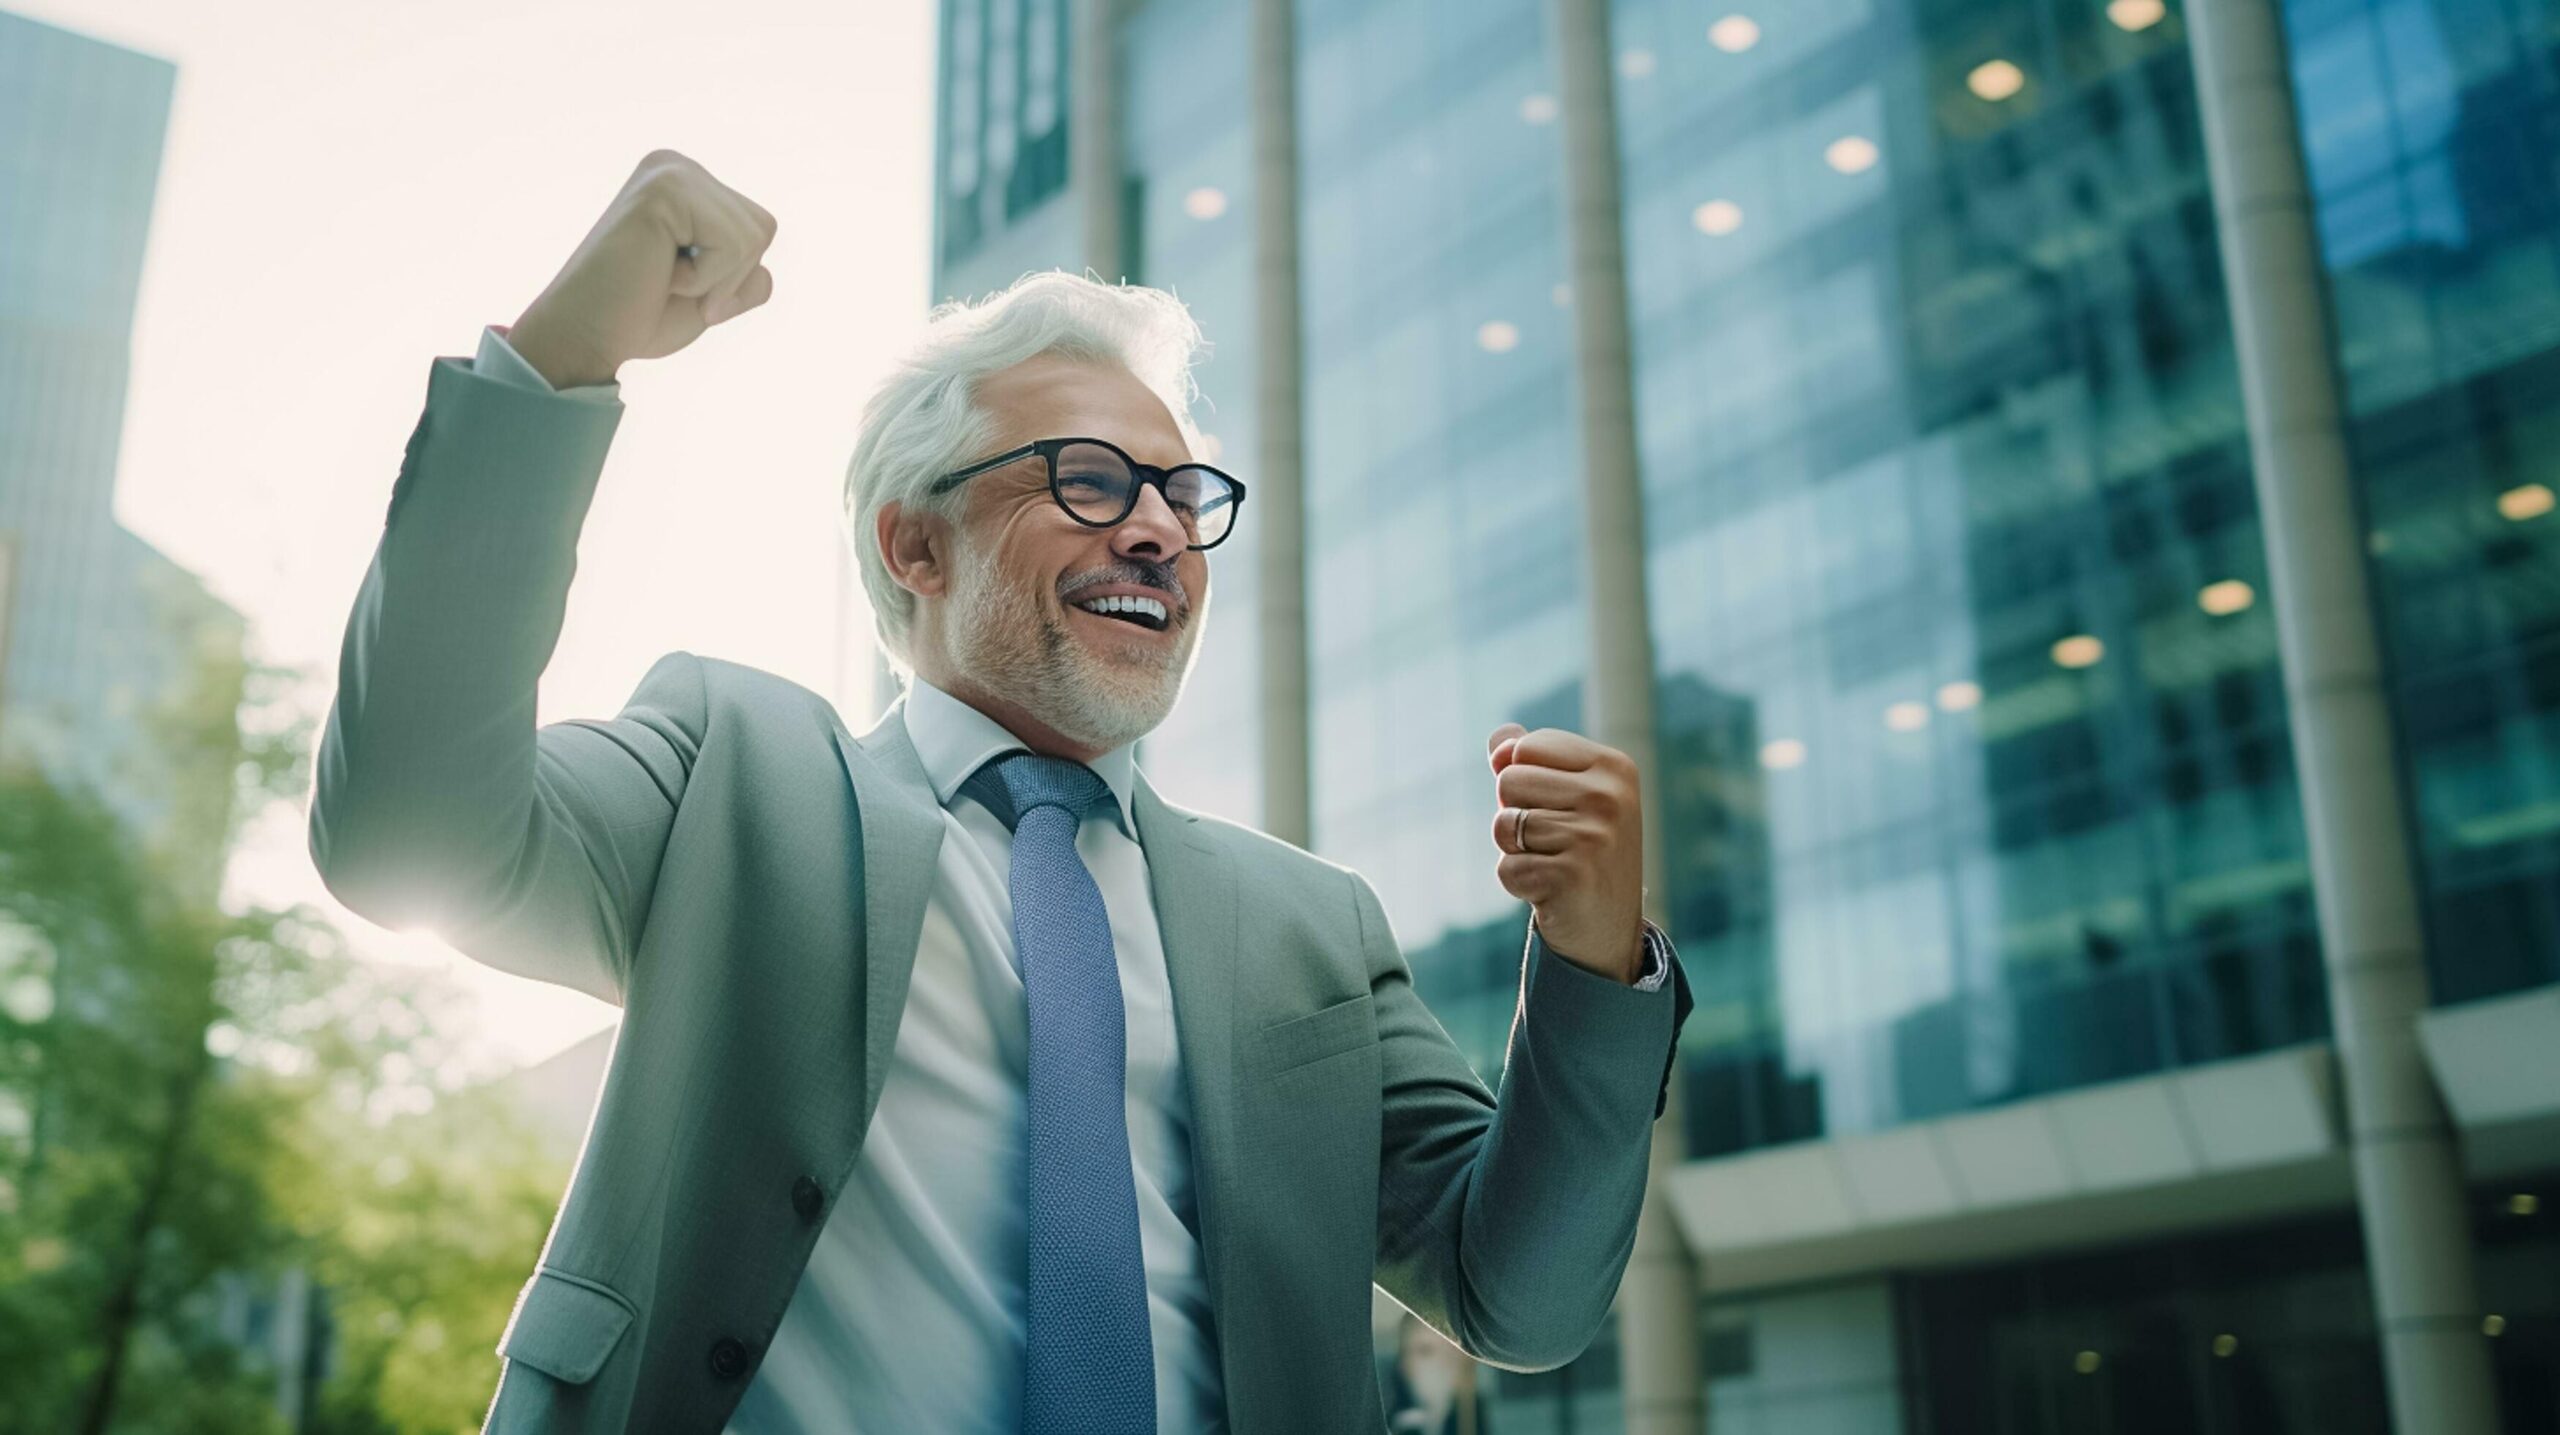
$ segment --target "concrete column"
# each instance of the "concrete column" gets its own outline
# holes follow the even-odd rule
[[[1661,918],[1663,845],[1654,713],[1654,683],[1623,235],[1608,0],[1552,0],[1550,10],[1562,106],[1563,171],[1582,450],[1590,663],[1585,686],[1588,734],[1630,755],[1644,774],[1647,915]],[[1705,1428],[1698,1325],[1699,1273],[1671,1215],[1665,1188],[1684,1150],[1680,1082],[1674,1080],[1669,1107],[1654,1128],[1651,1182],[1619,1303],[1625,1426],[1630,1435],[1696,1435]]]
[[[1302,486],[1302,336],[1293,0],[1250,0],[1247,68],[1251,76],[1252,230],[1256,336],[1255,402],[1258,437],[1245,522],[1253,523],[1259,550],[1263,831],[1305,848],[1311,841],[1309,785],[1309,693],[1305,601],[1305,549]]]
[[[2405,1435],[2491,1435],[2498,1425],[2458,1147],[2417,1043],[2417,1020],[2429,1007],[2422,925],[2397,754],[2364,558],[2364,537],[2280,9],[2275,0],[2197,0],[2186,11],[2215,200],[2305,818],[2362,1226],[2395,1429]]]
[[[1081,209],[1081,264],[1106,284],[1128,280],[1122,200],[1124,185],[1119,146],[1119,83],[1113,0],[1070,0],[1069,67],[1069,186]]]

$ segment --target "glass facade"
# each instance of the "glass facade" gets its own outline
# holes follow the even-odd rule
[[[1063,189],[1068,179],[1067,66],[1067,0],[943,0],[939,140],[937,151],[936,254],[944,265],[974,254],[990,235],[1005,232]]]
[[[2560,466],[2560,186],[2552,139],[2560,124],[2560,14],[2547,5],[2460,0],[2287,0],[2292,59],[2353,424],[2351,442],[2370,525],[2370,548],[2411,785],[2427,906],[2435,999],[2449,1002],[2560,981],[2560,518],[2550,517]]]
[[[1516,994],[1524,918],[1495,880],[1485,736],[1502,721],[1577,725],[1584,625],[1569,316],[1564,309],[1560,177],[1541,5],[1529,0],[1301,0],[1299,24],[1313,839],[1317,850],[1366,874],[1381,895],[1432,1010],[1488,1077],[1497,1072]]]
[[[1632,0],[1617,7],[1621,135],[1675,917],[1702,1006],[1687,1035],[1692,1155],[1866,1129],[2305,1040],[2326,1028],[2304,844],[2190,63],[2177,19],[2065,0],[1880,6],[1845,0],[1790,6],[1753,31],[1699,25],[1690,6]]]

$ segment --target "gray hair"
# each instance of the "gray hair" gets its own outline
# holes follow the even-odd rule
[[[1188,410],[1197,391],[1190,369],[1204,347],[1200,328],[1180,299],[1162,289],[1111,284],[1062,271],[1027,273],[1008,288],[981,301],[951,300],[931,310],[923,337],[868,400],[842,490],[843,515],[884,650],[903,667],[916,598],[891,578],[876,535],[877,516],[888,503],[957,517],[966,489],[935,498],[928,489],[940,476],[988,454],[994,423],[972,400],[976,382],[1033,358],[1049,354],[1122,366],[1164,402],[1192,454],[1201,452],[1200,437]]]

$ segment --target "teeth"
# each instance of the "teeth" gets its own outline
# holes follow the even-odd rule
[[[1161,601],[1151,598],[1127,595],[1115,595],[1081,602],[1077,606],[1099,614],[1126,613],[1145,617],[1158,627],[1169,621],[1169,610]]]

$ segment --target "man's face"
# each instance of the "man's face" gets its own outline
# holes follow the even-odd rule
[[[1076,522],[1050,496],[1045,462],[1034,456],[969,479],[955,539],[945,641],[955,673],[1075,741],[1105,750],[1134,740],[1159,724],[1173,706],[1196,650],[1209,595],[1208,564],[1157,488],[1142,487],[1135,510],[1115,528],[1097,529]],[[996,427],[988,452],[1002,452],[1037,439],[1074,436],[1104,439],[1143,462],[1166,468],[1193,459],[1178,427],[1157,396],[1119,367],[1044,355],[981,381],[973,397]],[[1150,600],[1162,607],[1160,621],[1141,603],[1109,604],[1112,598]],[[1097,606],[1142,611],[1099,612]]]

